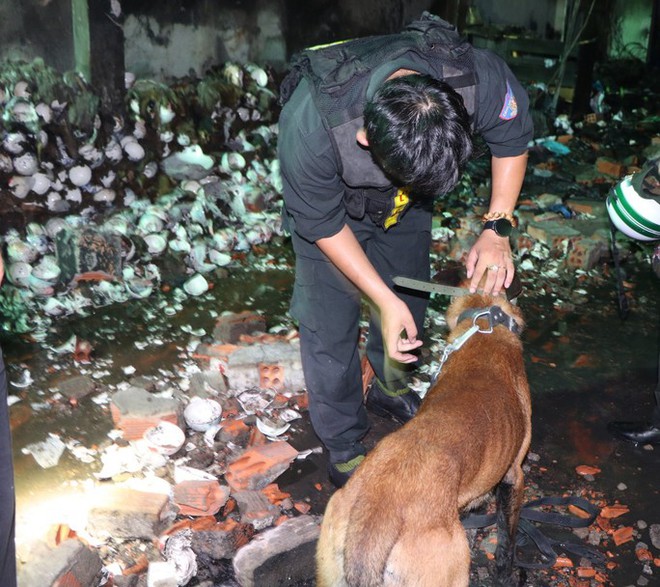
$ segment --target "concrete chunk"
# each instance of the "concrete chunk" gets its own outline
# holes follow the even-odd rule
[[[248,544],[239,550],[233,560],[234,569],[239,584],[243,587],[255,587],[259,586],[282,587],[312,579],[315,574],[315,550],[320,530],[318,520],[311,516],[301,516],[289,520],[274,528],[264,531]]]
[[[172,516],[172,512],[169,507],[169,496],[162,494],[139,491],[124,487],[111,487],[98,490],[93,498],[93,504],[89,511],[88,527],[91,532],[99,536],[109,536],[115,539],[126,539],[139,538],[152,539],[160,533]]]
[[[96,388],[96,384],[93,379],[87,376],[81,375],[66,380],[59,384],[59,391],[70,400],[79,400],[94,392]]]
[[[163,420],[180,425],[180,403],[175,399],[158,397],[141,388],[132,386],[125,389],[120,390],[112,396],[111,412],[115,426],[124,431],[124,438],[128,440],[135,440],[141,438],[146,430]]]
[[[68,539],[53,549],[45,544],[41,543],[31,551],[30,562],[20,568],[18,577],[19,585],[27,587],[38,586],[49,587],[53,585],[84,587],[95,587],[99,584],[101,571],[103,564],[98,554],[76,539]]]
[[[259,344],[236,348],[227,358],[225,373],[229,386],[233,390],[242,390],[262,387],[297,391],[305,388],[305,384],[299,345],[297,342],[278,342]]]
[[[280,513],[278,508],[271,504],[265,495],[259,491],[247,490],[235,492],[233,495],[238,505],[241,516],[241,522],[252,524],[256,530],[262,530],[273,525]]]

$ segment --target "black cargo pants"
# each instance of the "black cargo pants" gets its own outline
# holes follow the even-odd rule
[[[345,462],[364,451],[360,441],[368,430],[368,420],[363,401],[359,343],[362,294],[325,256],[316,245],[301,238],[294,231],[292,238],[296,259],[296,276],[290,312],[299,325],[303,371],[309,395],[309,407],[312,424],[316,433],[330,453],[330,462]],[[385,231],[366,215],[362,220],[348,219],[348,223],[377,272],[392,289],[392,276],[401,275],[427,280],[430,274],[431,208],[411,207],[398,224]],[[379,319],[372,307],[366,351],[377,377],[393,390],[404,387],[411,367],[386,358]],[[414,318],[421,338],[429,294],[397,291],[397,295],[406,302]]]

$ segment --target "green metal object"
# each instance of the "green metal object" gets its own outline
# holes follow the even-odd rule
[[[88,0],[71,0],[72,14],[72,23],[74,42],[74,49],[75,69],[79,73],[89,82],[91,78],[90,36],[89,25]]]

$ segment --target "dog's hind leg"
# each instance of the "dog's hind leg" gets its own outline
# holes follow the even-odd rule
[[[515,464],[498,486],[496,492],[497,520],[497,546],[495,555],[496,559],[497,578],[496,583],[499,587],[515,587],[518,583],[514,576],[513,567],[516,537],[523,497],[524,487],[524,479],[522,469]]]
[[[421,528],[412,528],[400,536],[388,559],[383,579],[383,587],[469,587],[470,552],[465,530],[457,520],[456,524],[445,527],[436,527],[425,530]]]
[[[344,551],[348,518],[339,497],[339,491],[333,495],[327,506],[316,551],[316,587],[346,587],[344,568]]]

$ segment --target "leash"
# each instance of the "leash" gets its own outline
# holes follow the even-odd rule
[[[532,522],[546,523],[569,528],[588,527],[593,523],[601,509],[582,497],[570,496],[568,497],[544,497],[529,502],[522,507],[515,543],[514,559],[516,566],[527,569],[539,569],[553,567],[559,555],[558,550],[576,555],[590,560],[595,564],[603,564],[606,560],[604,555],[593,547],[578,543],[559,540],[546,536]],[[494,525],[496,521],[497,514],[469,514],[460,521],[465,529],[479,529]],[[589,517],[583,518],[574,515],[544,511],[537,509],[544,506],[569,506],[574,505],[587,513]],[[518,550],[532,543],[540,553],[541,562],[534,562],[521,559]]]
[[[616,244],[616,228],[610,219],[610,249],[614,264],[619,315],[622,320],[627,318],[629,311],[629,306],[628,299],[625,294],[623,283],[623,271],[620,265],[620,257],[619,250]]]

